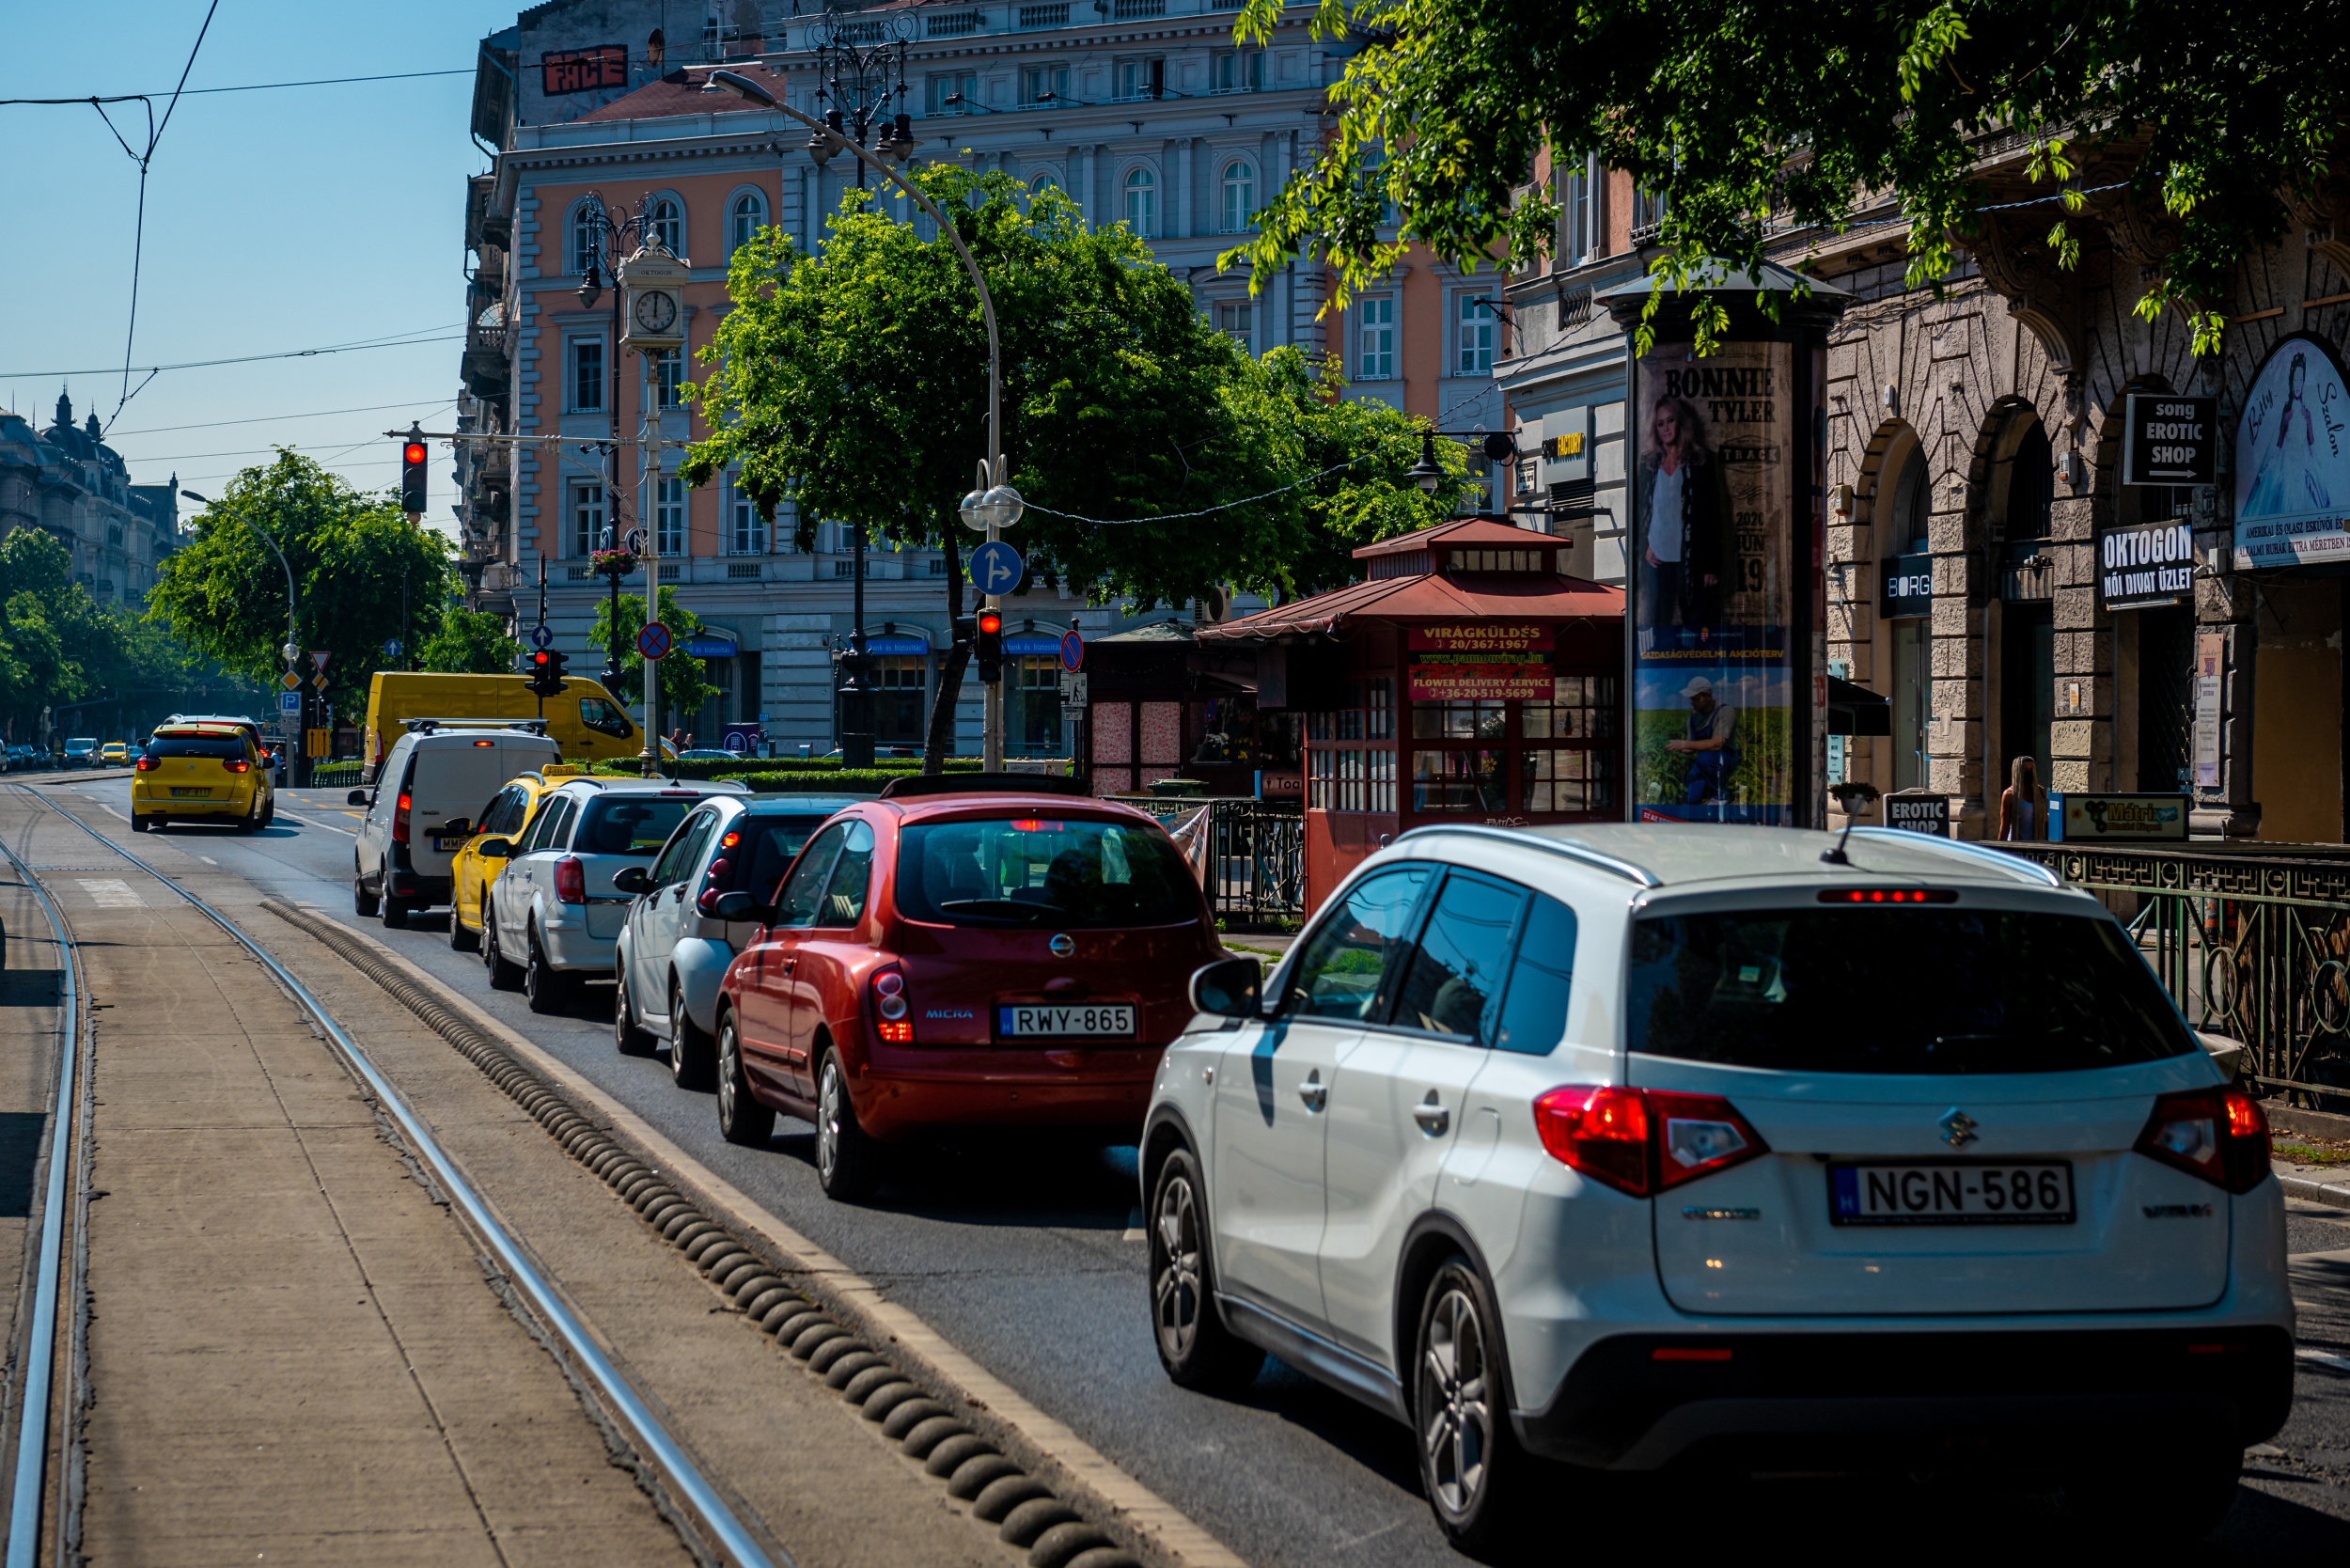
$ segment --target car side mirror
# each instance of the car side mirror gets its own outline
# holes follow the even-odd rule
[[[363,790],[352,790],[347,796],[347,805],[368,807],[371,802],[369,792]]]
[[[1190,980],[1190,997],[1196,1011],[1216,1016],[1250,1020],[1261,1015],[1262,969],[1260,961],[1251,957],[1238,957],[1212,963],[1195,971]]]
[[[488,838],[476,846],[478,855],[485,859],[502,859],[511,857],[513,851],[512,840],[503,838]]]
[[[613,883],[616,891],[631,894],[641,894],[651,889],[652,885],[646,868],[632,865],[622,868],[614,874]]]
[[[721,920],[731,922],[753,920],[763,920],[765,912],[754,894],[747,891],[737,890],[722,893],[713,903],[713,912]]]

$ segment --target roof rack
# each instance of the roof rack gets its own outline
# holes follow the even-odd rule
[[[2044,864],[1966,840],[1952,839],[1894,828],[1863,826],[1853,829],[1853,836],[1880,842],[1894,843],[1956,855],[1984,866],[1995,866],[2026,880],[2038,880],[2052,887],[2063,887],[2063,879]]]
[[[412,717],[400,721],[409,733],[428,734],[441,729],[495,729],[519,730],[544,736],[547,732],[548,721],[542,718],[515,719],[457,717]]]
[[[1090,798],[1090,792],[1082,779],[1053,775],[995,773],[917,775],[890,781],[881,791],[879,799],[897,800],[949,793],[1009,793],[1047,794]]]
[[[1432,824],[1410,829],[1396,839],[1398,843],[1421,835],[1460,834],[1500,840],[1518,847],[1543,850],[1614,874],[1646,888],[1661,887],[1663,881],[1642,867],[1574,842],[1543,838],[1530,834],[1476,824]]]

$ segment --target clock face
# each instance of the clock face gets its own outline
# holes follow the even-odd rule
[[[655,290],[643,292],[637,297],[634,308],[634,319],[638,327],[650,334],[666,334],[673,328],[677,321],[678,309],[675,296],[667,291]]]

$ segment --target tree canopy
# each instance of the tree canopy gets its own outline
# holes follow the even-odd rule
[[[328,696],[346,713],[363,710],[368,676],[382,665],[384,644],[396,637],[410,647],[439,626],[444,608],[461,588],[445,535],[408,524],[394,495],[363,495],[309,459],[283,448],[273,463],[243,469],[196,520],[195,537],[162,566],[146,612],[187,645],[258,682],[272,682],[285,666],[277,651],[287,636],[287,569],[294,578],[298,639],[305,651],[328,651]]]
[[[1753,270],[1774,231],[1846,223],[1863,194],[1891,195],[1906,229],[1913,288],[1942,280],[1992,197],[1978,176],[1985,141],[2016,131],[2027,139],[2029,173],[2045,188],[2046,246],[2069,266],[2078,246],[2065,221],[2085,195],[2076,177],[2097,158],[2119,162],[2137,221],[2162,257],[2137,304],[2144,316],[2175,306],[2193,316],[2198,353],[2216,352],[2240,259],[2285,229],[2291,197],[2313,193],[2338,155],[2350,34],[2339,1],[2289,11],[2239,0],[1831,0],[1785,7],[1681,0],[1522,5],[1511,0],[1317,0],[1316,31],[1363,40],[1329,94],[1338,113],[1319,154],[1272,201],[1244,255],[1261,280],[1302,253],[1329,261],[1349,289],[1386,270],[1410,238],[1462,266],[1500,258],[1520,267],[1551,245],[1558,207],[1545,192],[1516,198],[1542,147],[1571,166],[1590,153],[1663,196],[1661,274],[1689,277],[1710,254]],[[1279,0],[1248,0],[1237,31],[1261,41],[1278,15]],[[1382,207],[1401,210],[1401,238],[1380,239]]]
[[[77,712],[99,702],[121,702],[116,717],[128,725],[135,714],[160,714],[182,704],[245,704],[257,694],[174,642],[163,630],[94,600],[72,577],[70,557],[63,544],[40,528],[20,528],[0,541],[0,714],[16,741],[36,738],[41,711],[48,707],[58,726],[89,727]]]
[[[423,670],[438,672],[496,674],[514,673],[522,646],[509,632],[506,618],[493,612],[470,610],[457,604],[446,607],[438,629],[417,648],[417,662]]]
[[[659,682],[661,734],[680,726],[694,728],[703,704],[720,689],[708,680],[705,661],[685,651],[683,644],[705,626],[700,618],[679,602],[674,588],[660,588],[660,618],[676,639],[672,650],[660,663]],[[643,692],[643,660],[634,649],[635,637],[644,625],[645,599],[624,594],[618,599],[619,634],[622,639],[621,677],[613,696],[626,706],[640,704]],[[612,600],[600,596],[588,639],[590,649],[609,648],[613,625]],[[572,672],[601,680],[602,666]]]

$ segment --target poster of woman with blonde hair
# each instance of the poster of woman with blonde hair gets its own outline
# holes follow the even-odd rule
[[[2343,526],[2350,514],[2350,442],[2345,442],[2345,424],[2350,424],[2350,400],[2338,362],[2321,340],[2299,336],[2280,342],[2251,384],[2238,426],[2235,458],[2235,521],[2239,565],[2256,567],[2350,560],[2350,538]]]

